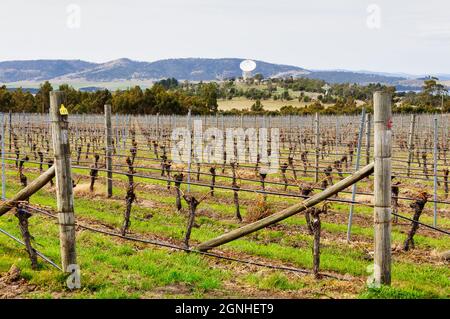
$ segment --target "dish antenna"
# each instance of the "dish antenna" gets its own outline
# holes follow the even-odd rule
[[[248,59],[243,61],[240,64],[240,68],[243,72],[243,79],[245,80],[252,76],[252,72],[256,67],[256,62]]]
[[[325,95],[328,95],[328,93],[331,88],[331,86],[330,86],[326,83],[322,88],[324,91],[325,89]]]

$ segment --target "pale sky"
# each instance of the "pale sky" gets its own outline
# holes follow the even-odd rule
[[[415,74],[450,73],[450,0],[371,0],[272,0],[111,0],[0,0],[0,60],[43,59],[79,59],[97,62],[104,62],[123,57],[143,61],[151,61],[168,58],[197,57],[213,58],[228,57],[250,58],[276,63],[289,64],[311,69],[340,69],[411,73]]]

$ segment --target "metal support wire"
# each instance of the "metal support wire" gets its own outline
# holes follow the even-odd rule
[[[61,271],[62,271],[62,268],[52,261],[47,257],[36,249],[34,247],[33,249],[39,257],[43,258],[42,259],[50,264],[54,267]],[[24,246],[26,246],[24,242],[18,238],[8,232],[7,231],[0,228],[0,233],[2,233],[15,241],[20,244]]]

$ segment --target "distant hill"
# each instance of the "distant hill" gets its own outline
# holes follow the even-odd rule
[[[27,61],[10,61],[0,62],[0,82],[34,81],[39,81],[52,79],[56,77],[94,67],[97,64],[78,60],[29,60]]]
[[[329,83],[356,83],[361,84],[376,83],[380,83],[394,85],[400,81],[407,80],[404,77],[388,76],[372,73],[361,73],[346,71],[315,71],[310,73],[306,76],[310,78],[320,79],[325,81]]]
[[[71,60],[44,60],[0,62],[0,81],[5,82],[53,80],[58,81],[80,81],[103,82],[126,80],[158,80],[164,78],[173,77],[179,80],[201,81],[216,80],[241,76],[242,72],[238,66],[243,59],[231,58],[215,59],[190,58],[161,60],[153,62],[140,62],[124,58],[104,63],[95,63]],[[261,61],[257,61],[257,67],[254,73],[260,73],[265,77],[271,77],[292,75],[296,76],[309,73],[308,71],[300,67],[268,63]]]
[[[168,59],[151,62],[142,62],[124,58],[103,63],[95,63],[78,60],[37,60],[0,62],[0,83],[10,83],[33,82],[37,83],[47,80],[57,83],[88,83],[87,86],[97,87],[109,87],[105,83],[125,81],[132,82],[152,81],[173,77],[179,80],[200,81],[221,80],[234,77],[239,77],[243,74],[238,66],[243,59],[239,58],[223,58],[219,59],[193,58]],[[256,61],[257,66],[253,74],[260,73],[265,77],[285,77],[289,76],[321,79],[329,83],[356,83],[360,84],[377,83],[408,86],[408,81],[414,80],[414,86],[421,82],[412,77],[391,75],[386,73],[379,73],[366,71],[354,72],[343,70],[331,70],[327,71],[309,70],[296,66],[269,63],[262,61]]]

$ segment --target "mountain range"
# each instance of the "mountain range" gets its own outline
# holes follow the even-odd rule
[[[239,77],[243,74],[239,67],[240,63],[243,59],[237,58],[223,58],[219,59],[193,58],[168,59],[149,62],[135,61],[125,58],[102,63],[96,63],[79,60],[28,60],[0,62],[0,83],[20,84],[22,82],[34,82],[39,83],[47,80],[51,82],[62,83],[96,83],[100,86],[106,82],[115,82],[126,81],[130,82],[153,81],[165,78],[173,77],[179,80],[200,81],[220,80]],[[329,83],[356,83],[360,84],[379,83],[409,87],[421,86],[422,81],[419,77],[405,74],[394,74],[365,71],[327,70],[309,70],[296,66],[270,63],[262,61],[255,61],[257,66],[253,73],[260,73],[265,77],[285,77],[289,76],[321,79]],[[450,75],[440,75],[444,79],[450,79]]]

